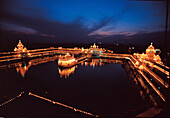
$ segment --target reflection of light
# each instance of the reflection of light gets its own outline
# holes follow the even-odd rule
[[[76,67],[74,66],[70,68],[66,68],[62,70],[59,68],[58,68],[60,76],[60,77],[65,76],[66,79],[70,74],[74,73]]]
[[[24,67],[25,71],[27,68],[25,65]]]
[[[140,65],[139,68],[141,70],[143,70],[143,65]]]
[[[85,62],[85,66],[89,65],[88,64],[88,62]]]
[[[136,83],[136,85],[140,84],[141,87],[142,87],[142,89],[138,91],[140,92],[140,94],[142,97],[145,98],[145,96],[144,96],[145,94],[144,93],[150,93],[150,90],[143,80],[141,76],[133,76],[133,81],[136,81],[135,83]],[[153,98],[150,94],[148,94],[149,95],[150,100],[153,102],[154,105],[157,105],[156,101]],[[128,67],[127,68],[125,67],[125,69],[127,69],[127,71],[129,72],[128,70],[133,67],[131,67],[132,66],[130,62],[129,68]],[[129,73],[130,74],[130,77],[132,74],[135,75],[134,71],[133,73]],[[136,80],[136,79],[138,79]],[[137,80],[139,80],[137,81]],[[141,91],[142,90],[142,91]],[[144,90],[144,91],[143,90]]]

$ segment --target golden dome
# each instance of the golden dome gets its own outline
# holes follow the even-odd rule
[[[96,48],[96,44],[94,42],[93,48]]]
[[[153,43],[151,43],[151,44],[146,50],[146,54],[155,54],[156,52],[154,46],[153,48]]]
[[[153,44],[152,42],[151,45],[147,48],[150,49],[154,49]]]
[[[17,46],[23,46],[22,42],[21,41],[20,39],[19,42]]]

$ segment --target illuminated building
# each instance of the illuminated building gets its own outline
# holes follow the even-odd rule
[[[60,67],[70,67],[76,64],[77,62],[74,57],[72,54],[72,56],[68,53],[64,56],[59,57],[58,64]]]
[[[148,56],[148,60],[153,60],[155,58],[155,54],[156,52],[152,44],[151,42],[151,44],[146,50],[146,55]]]
[[[25,48],[21,41],[20,39],[19,42],[17,46],[17,47],[14,48],[14,51],[17,52],[26,52],[27,50],[26,46]]]
[[[25,48],[21,41],[20,39],[19,42],[17,46],[17,47],[14,48],[14,52],[17,52],[18,53],[18,57],[22,57],[29,56],[31,55],[27,49],[26,46]]]
[[[92,44],[89,49],[90,52],[94,54],[101,55],[102,55],[103,49],[98,47],[99,46],[96,46],[95,42],[93,46]]]
[[[156,50],[160,50],[159,49],[155,49],[152,43],[151,44],[148,48],[147,48],[145,52],[146,52],[146,54],[142,53],[143,54],[135,53],[134,52],[134,56],[140,60],[143,61],[141,60],[145,60],[158,63],[162,64],[161,59],[159,55],[156,55]]]
[[[94,48],[92,49],[97,48],[99,47],[97,46],[96,46],[95,42],[93,46],[92,47],[92,44],[90,48]]]

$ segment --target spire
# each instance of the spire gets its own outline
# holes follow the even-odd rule
[[[151,45],[147,48],[150,49],[154,49],[153,43],[151,41]]]
[[[93,48],[96,48],[96,44],[94,42]]]

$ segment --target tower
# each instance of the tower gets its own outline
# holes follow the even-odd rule
[[[155,52],[155,47],[154,49],[152,42],[151,44],[146,50],[146,55],[148,56],[148,60],[152,61],[154,59],[156,51]]]
[[[17,46],[17,47],[14,48],[14,51],[17,52],[26,52],[27,50],[26,46],[25,48],[21,41],[20,39],[19,42]]]

